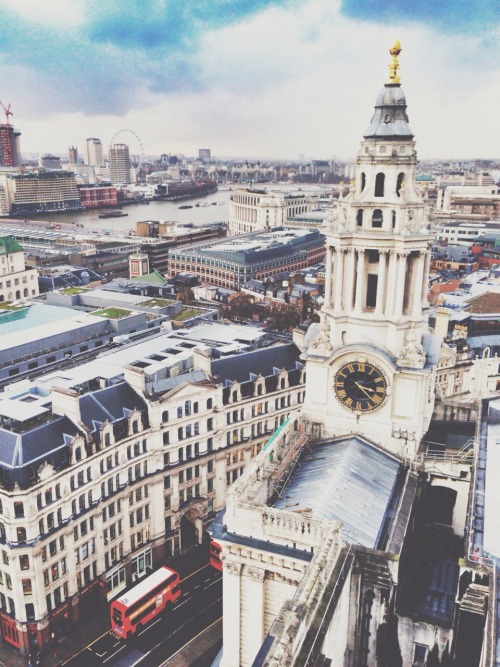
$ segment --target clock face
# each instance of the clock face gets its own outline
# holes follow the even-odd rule
[[[337,399],[347,408],[355,412],[369,412],[377,409],[383,405],[388,393],[388,389],[386,377],[377,367],[367,361],[357,360],[343,365],[337,372],[334,381],[334,388]]]

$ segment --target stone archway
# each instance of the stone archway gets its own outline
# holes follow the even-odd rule
[[[203,539],[203,523],[199,512],[195,508],[191,508],[181,517],[180,524],[180,547],[181,553],[185,552],[202,543]]]

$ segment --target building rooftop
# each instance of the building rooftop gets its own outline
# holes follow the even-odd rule
[[[343,521],[342,533],[347,542],[359,544],[376,549],[400,470],[400,463],[394,458],[375,448],[366,441],[356,437],[345,439],[323,443],[316,445],[306,452],[274,507],[280,509],[295,512],[309,511],[313,518]]]
[[[12,348],[14,344],[17,346],[51,336],[58,337],[64,332],[81,329],[85,325],[102,322],[102,319],[89,314],[55,306],[40,304],[34,304],[8,321],[0,320],[0,351]]]

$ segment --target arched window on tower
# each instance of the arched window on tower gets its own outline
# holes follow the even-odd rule
[[[384,197],[385,175],[383,172],[379,172],[376,176],[375,185],[375,194],[374,192],[375,197]]]
[[[381,209],[375,209],[372,216],[372,227],[375,228],[381,228],[383,223],[383,214]]]
[[[366,184],[366,176],[364,172],[362,172],[361,175],[361,192],[363,192],[365,188]]]
[[[392,222],[391,220],[392,225],[392,229],[395,229],[396,225],[396,212],[394,209],[392,212]]]
[[[362,227],[363,223],[363,211],[362,209],[358,209],[357,214],[357,225],[358,227]]]
[[[399,198],[401,195],[401,189],[403,184],[405,180],[405,175],[402,171],[401,173],[399,173],[397,178],[396,193]]]

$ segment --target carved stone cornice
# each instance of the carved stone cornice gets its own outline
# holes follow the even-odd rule
[[[243,574],[248,577],[257,582],[262,583],[266,576],[266,570],[248,565],[243,568]]]
[[[241,563],[237,563],[237,562],[225,560],[224,563],[223,568],[224,566],[224,572],[235,576],[239,576],[241,575],[242,567],[243,567]]]

